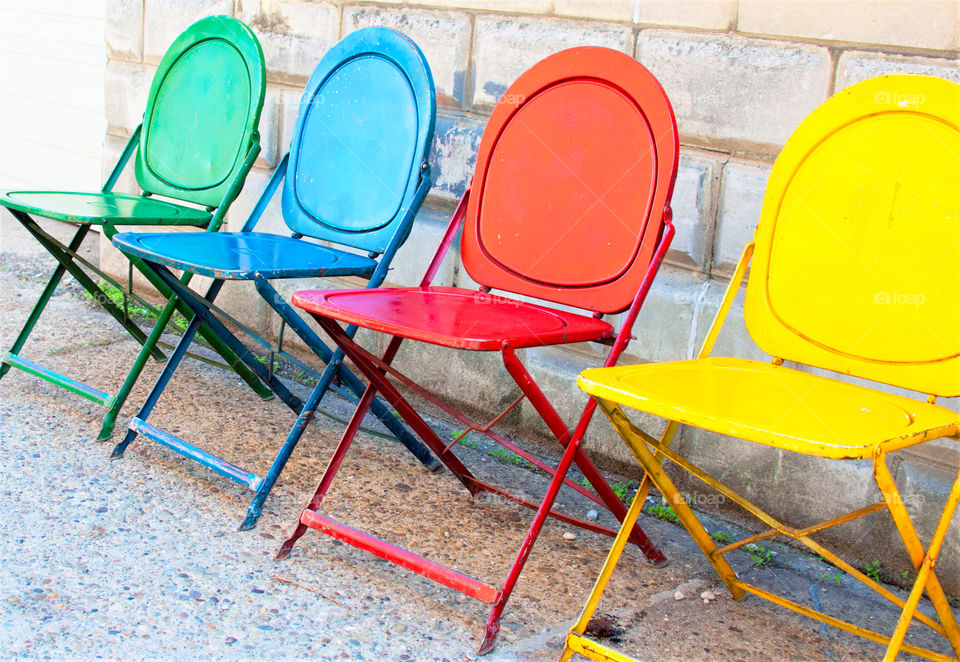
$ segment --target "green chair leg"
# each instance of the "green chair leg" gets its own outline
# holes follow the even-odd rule
[[[65,265],[59,263],[49,280],[12,346],[9,351],[10,354],[18,354],[21,350],[52,295],[66,271]],[[68,247],[72,251],[76,251],[82,243],[89,229],[89,225],[84,224],[79,226]],[[11,365],[5,362],[0,365],[0,379],[9,372]]]

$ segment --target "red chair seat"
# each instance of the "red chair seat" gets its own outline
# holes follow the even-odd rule
[[[393,335],[447,347],[471,350],[500,350],[505,341],[515,348],[600,340],[614,336],[613,326],[604,320],[473,290],[449,287],[417,287],[371,290],[317,290],[296,292],[292,303],[306,311]]]

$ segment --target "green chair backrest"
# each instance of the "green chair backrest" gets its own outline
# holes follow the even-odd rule
[[[135,169],[137,181],[143,191],[213,207],[220,205],[232,181],[242,167],[248,150],[259,138],[257,130],[265,92],[265,65],[262,49],[252,30],[240,21],[227,16],[211,16],[198,21],[182,33],[165,53],[153,80],[146,108]]]

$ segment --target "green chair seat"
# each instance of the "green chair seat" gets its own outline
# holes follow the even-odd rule
[[[0,192],[0,206],[48,218],[69,222],[102,225],[107,222],[117,225],[206,225],[213,215],[208,211],[157,199],[138,196],[110,193],[35,191],[12,190]]]

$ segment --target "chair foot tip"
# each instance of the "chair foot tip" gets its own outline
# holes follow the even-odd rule
[[[110,454],[109,459],[114,460],[119,459],[123,456],[123,451],[117,451],[115,450]]]
[[[492,623],[487,622],[485,636],[477,654],[481,656],[488,654],[494,649],[497,637],[499,633],[499,619]]]
[[[485,638],[483,642],[478,650],[477,655],[481,656],[489,654],[494,649],[495,645],[495,638],[491,639]]]
[[[275,556],[275,560],[280,561],[286,560],[289,557],[292,550],[285,547],[280,549]]]

